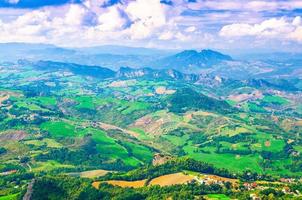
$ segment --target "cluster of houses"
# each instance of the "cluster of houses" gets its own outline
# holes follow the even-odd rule
[[[194,181],[199,183],[202,184],[208,185],[215,184],[223,185],[228,182],[232,184],[233,188],[238,188],[239,186],[239,181],[236,179],[231,179],[217,176],[213,175],[199,175],[201,176],[196,176],[194,177]],[[298,191],[293,191],[286,185],[297,182],[297,180],[293,178],[281,178],[277,184],[279,185],[278,188],[279,189],[285,194],[289,194],[295,196],[301,196],[300,192]],[[265,183],[251,182],[246,182],[242,185],[246,190],[251,191],[261,191],[269,188]],[[259,200],[261,199],[257,193],[251,193],[250,196],[253,200]]]
[[[233,188],[234,187],[238,186],[239,181],[237,179],[233,179],[221,177],[213,175],[203,175],[199,176],[195,176],[194,180],[199,183],[202,184],[208,185],[215,184],[223,185],[228,182],[232,184]]]
[[[287,184],[296,183],[297,181],[296,179],[292,178],[280,178],[278,184],[281,191],[285,194],[287,194],[295,196],[301,196],[300,192],[298,190],[294,191],[291,190],[287,185]],[[248,190],[259,190],[261,191],[269,188],[269,187],[262,184],[259,184],[255,182],[251,182],[253,183],[244,183],[243,186]],[[261,200],[261,199],[258,194],[254,193],[251,193],[250,196],[253,200]]]

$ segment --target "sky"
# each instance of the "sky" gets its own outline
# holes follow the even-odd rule
[[[256,52],[265,51],[289,51],[302,52],[302,0],[231,0],[108,0],[0,0],[0,43],[13,42],[38,43],[44,43],[67,47],[83,47],[103,45],[112,45],[135,46],[166,49],[201,49],[206,48]]]

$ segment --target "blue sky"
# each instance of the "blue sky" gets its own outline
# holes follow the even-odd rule
[[[47,43],[63,46],[93,46],[107,44],[112,44],[161,48],[194,49],[208,48],[232,50],[261,51],[302,51],[302,0],[255,0],[251,1],[239,0],[120,0],[0,0],[0,42],[14,42]]]

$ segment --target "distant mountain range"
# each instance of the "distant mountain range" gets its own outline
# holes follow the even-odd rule
[[[187,50],[180,52],[180,53],[174,50],[163,50],[143,48],[116,46],[108,45],[104,46],[81,48],[63,48],[52,45],[42,44],[9,43],[8,43],[0,44],[0,51],[3,52],[0,56],[0,61],[15,61],[20,59],[24,59],[33,61],[48,60],[59,62],[77,63],[83,65],[96,65],[101,66],[115,70],[117,70],[121,67],[141,68],[146,67],[161,69],[175,69],[182,72],[189,73],[200,73],[202,69],[208,68],[220,63],[233,60],[230,56],[211,50],[203,50],[199,52],[192,50]]]
[[[250,78],[246,80],[236,80],[231,77],[225,78],[208,74],[191,74],[183,73],[174,69],[163,69],[141,68],[136,68],[122,67],[118,70],[114,71],[110,69],[98,66],[93,66],[81,65],[72,63],[68,63],[48,61],[44,61],[32,62],[25,60],[19,60],[18,67],[25,67],[32,66],[35,70],[39,70],[46,71],[56,73],[60,73],[63,75],[69,76],[73,74],[77,75],[86,76],[97,78],[101,80],[106,79],[132,79],[141,78],[153,80],[155,79],[170,80],[192,83],[210,87],[214,87],[224,85],[240,85],[249,87],[262,88],[274,88],[280,90],[296,91],[298,90],[295,86],[297,83],[297,78],[293,78],[289,80],[283,79],[272,79]]]
[[[57,47],[53,45],[41,44],[5,43],[0,45],[0,62],[8,61],[13,62],[23,59],[35,62],[42,60],[47,60],[55,62],[68,63],[75,63],[84,66],[101,66],[116,71],[122,67],[127,68],[139,69],[141,72],[144,68],[144,73],[148,71],[147,68],[161,70],[175,70],[184,74],[206,74],[214,76],[236,79],[263,78],[289,78],[293,76],[302,78],[302,57],[295,57],[295,54],[288,54],[276,53],[258,60],[252,59],[246,59],[249,61],[238,60],[234,59],[230,56],[209,49],[200,51],[190,50],[186,50],[181,52],[177,52],[172,50],[164,50],[118,46],[104,46],[84,48],[65,48]],[[277,56],[280,59],[273,59]],[[289,60],[286,58],[292,58]]]
[[[201,83],[205,82],[212,85],[220,83],[224,80],[221,78],[216,78],[205,75],[199,74],[186,74],[173,69],[163,69],[141,68],[136,68],[122,67],[118,70],[114,71],[110,69],[98,66],[93,66],[81,65],[72,63],[68,63],[49,61],[44,61],[32,62],[20,59],[18,63],[19,67],[30,66],[37,70],[52,72],[60,72],[64,75],[64,72],[70,72],[77,75],[89,76],[102,79],[113,78],[128,78],[126,79],[139,78],[173,80],[185,81],[190,82],[197,83]]]
[[[185,72],[193,72],[198,71],[203,68],[209,68],[213,66],[214,65],[221,63],[225,61],[232,61],[233,59],[229,56],[216,51],[210,50],[203,50],[199,52],[198,52],[194,50],[186,50],[177,54],[166,57],[158,60],[151,64],[152,68],[153,67],[164,69],[170,68],[179,70]]]
[[[24,59],[33,61],[46,60],[50,60],[59,62],[63,62],[76,63],[84,65],[97,65],[106,67],[112,69],[116,70],[123,66],[130,66],[136,68],[149,65],[147,64],[156,59],[164,57],[176,53],[176,51],[169,50],[165,50],[142,48],[131,47],[117,46],[109,46],[111,45],[93,47],[81,48],[63,48],[52,45],[44,44],[37,44],[15,43],[0,43],[0,61],[7,61],[14,62],[20,59]]]

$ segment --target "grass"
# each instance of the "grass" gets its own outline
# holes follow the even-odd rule
[[[248,150],[248,147],[246,147],[250,144],[242,142],[236,143],[223,142],[225,141],[219,143],[225,148],[227,148],[237,150]]]
[[[42,96],[44,97],[38,97],[30,98],[29,101],[31,101],[39,103],[44,106],[55,106],[57,103],[57,101],[55,97],[46,97]]]
[[[48,121],[50,122],[46,122],[41,125],[41,129],[48,132],[54,137],[72,137],[76,136],[75,130],[75,126],[65,122],[61,121],[57,121],[53,122],[54,121]]]
[[[94,109],[95,107],[93,100],[94,99],[90,96],[78,96],[80,97],[76,97],[75,99],[78,103],[78,105],[74,106],[78,109]]]
[[[3,145],[2,147],[6,148],[8,150],[9,154],[11,154],[15,156],[21,156],[27,154],[29,151],[30,153],[30,148],[26,145],[16,141],[6,141]]]
[[[295,145],[294,148],[295,150],[300,152],[301,154],[302,152],[302,146],[298,145]]]
[[[252,112],[266,112],[266,110],[258,105],[254,103],[248,103],[247,105],[248,109]]]
[[[1,195],[0,200],[17,200],[20,193],[15,193],[17,194],[11,194],[6,196],[2,196]]]
[[[285,146],[285,142],[284,141],[280,139],[276,139],[272,137],[273,136],[265,133],[260,132],[252,136],[253,137],[259,142],[252,144],[252,149],[257,150],[262,150],[274,152],[278,152],[282,151],[284,146]]]
[[[51,160],[50,160],[46,162],[36,162],[34,166],[33,167],[33,171],[35,172],[46,171],[50,171],[60,168],[76,168],[72,165],[61,164],[55,161]]]
[[[126,115],[128,115],[136,111],[145,110],[146,110],[150,109],[150,105],[149,103],[141,102],[138,101],[134,102],[124,100],[116,99],[108,97],[104,98],[98,97],[93,101],[95,105],[100,106],[102,106],[108,104],[112,104],[117,111],[121,112],[121,114]]]
[[[144,146],[137,144],[128,142],[124,142],[125,147],[129,148],[133,156],[138,159],[146,163],[151,161],[153,157],[153,152],[152,154],[151,150]]]
[[[108,137],[106,132],[101,130],[95,130],[94,128],[92,139],[93,137],[93,140],[99,144],[105,144],[103,145],[110,144],[115,144],[115,140],[112,138]]]
[[[214,164],[217,168],[226,168],[231,171],[235,172],[242,171],[249,169],[259,173],[263,173],[263,170],[260,164],[262,160],[261,156],[258,153],[246,155],[237,155],[229,153],[216,153],[216,147],[212,145],[205,146],[201,148],[192,144],[189,140],[188,144],[183,147],[184,152],[190,157],[194,159]],[[272,135],[262,132],[258,132],[254,135],[250,136],[258,141],[255,143],[251,144],[244,142],[232,143],[223,141],[219,142],[222,146],[222,148],[238,150],[248,150],[248,145],[251,145],[251,149],[258,152],[265,151],[269,151],[275,153],[282,151],[285,145],[285,141],[281,139],[275,139]],[[291,173],[284,167],[286,162],[275,160],[273,163],[280,163],[276,166],[279,174]],[[290,165],[290,163],[287,164]]]
[[[131,145],[129,145],[133,155],[136,157],[129,156],[129,153],[126,148],[119,144],[118,144],[116,140],[110,137],[106,134],[106,132],[99,130],[95,130],[93,134],[92,138],[97,144],[97,150],[105,157],[112,159],[122,159],[126,165],[135,166],[137,166],[142,162],[136,158],[138,158],[144,160],[149,160],[150,154],[149,150],[145,147],[139,147]]]
[[[28,145],[41,146],[45,145],[50,148],[59,148],[63,146],[63,145],[57,142],[53,139],[47,138],[42,139],[44,140],[30,140],[23,142]]]
[[[229,200],[231,199],[224,194],[209,194],[205,196],[207,197],[207,198],[211,200]]]
[[[136,167],[140,165],[141,163],[142,162],[137,159],[133,157],[124,157],[123,160],[125,164],[129,166]]]
[[[32,145],[40,147],[41,146],[45,145],[45,143],[41,140],[30,140],[23,142],[28,145]]]
[[[285,142],[283,140],[279,140],[273,139],[275,140],[271,140],[269,141],[270,145],[269,146],[265,145],[266,143],[267,142],[263,142],[262,149],[268,151],[274,152],[278,152],[282,151],[284,146],[285,146]]]
[[[282,97],[274,95],[270,96],[265,96],[262,100],[263,102],[268,103],[276,104],[281,105],[285,105],[289,103],[290,102],[286,99]]]
[[[189,135],[184,135],[180,137],[179,136],[171,135],[163,135],[162,137],[168,140],[173,144],[177,146],[181,146],[185,145],[185,144],[189,138]]]
[[[231,171],[236,172],[240,171],[241,172],[248,169],[258,172],[262,172],[262,169],[258,163],[260,160],[260,158],[258,154],[250,155],[243,155],[239,156],[232,154],[219,154],[214,152],[206,153],[195,151],[199,149],[199,148],[194,146],[190,144],[187,144],[183,149],[188,156],[194,159],[206,162],[211,163],[217,167],[220,168],[225,168]],[[214,149],[209,149],[212,150]]]
[[[131,130],[139,134],[138,138],[141,140],[148,140],[152,139],[152,137],[148,135],[145,131],[139,128],[132,128],[129,130]]]
[[[231,106],[234,106],[238,103],[236,101],[232,100],[230,100],[230,99],[225,101]]]
[[[94,100],[94,101],[97,106],[101,106],[105,105],[109,103],[111,103],[115,101],[115,99],[107,97],[106,98],[98,97]]]
[[[49,111],[46,109],[42,108],[38,105],[34,104],[30,102],[21,101],[17,101],[19,102],[15,103],[16,106],[21,108],[25,108],[31,111]]]
[[[302,113],[302,104],[299,104],[297,107],[297,111],[300,113]]]
[[[54,148],[59,148],[63,146],[63,145],[59,143],[53,139],[48,138],[44,138],[46,139],[42,139],[44,140],[42,141],[46,143],[47,147]]]
[[[237,135],[237,134],[250,132],[249,130],[243,127],[236,127],[233,129],[232,129],[228,127],[224,127],[222,128],[221,129],[221,134],[231,136]]]
[[[140,102],[133,102],[133,103],[131,102],[127,108],[121,112],[123,115],[127,115],[133,113],[135,111],[142,110],[146,110],[150,108],[150,105],[148,103]]]

